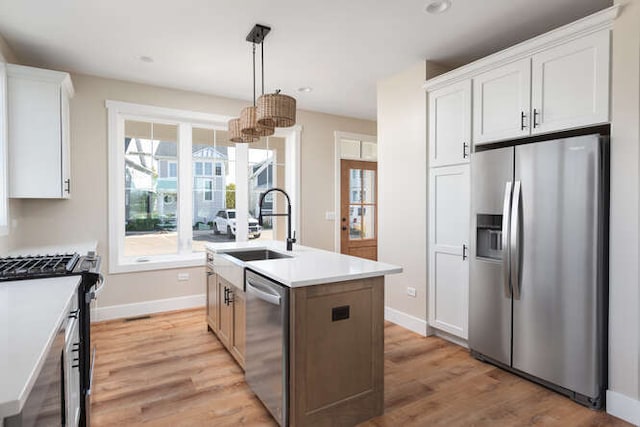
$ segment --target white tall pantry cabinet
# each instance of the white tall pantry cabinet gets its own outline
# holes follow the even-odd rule
[[[74,92],[70,77],[67,73],[9,64],[7,68],[9,174],[9,198],[69,198],[71,193],[70,160],[70,130],[69,101]]]
[[[428,218],[429,229],[428,248],[428,326],[466,340],[468,327],[469,294],[469,273],[468,246],[471,234],[471,195],[470,168],[474,167],[471,153],[483,145],[609,123],[609,84],[611,27],[618,10],[616,5],[585,18],[429,80],[425,84],[428,100],[428,129],[429,161]]]
[[[428,224],[429,240],[428,256],[429,262],[428,277],[428,321],[430,326],[466,339],[467,335],[468,299],[468,276],[469,264],[466,257],[469,240],[470,169],[469,164],[471,133],[471,80],[464,80],[441,89],[428,92],[429,189]]]

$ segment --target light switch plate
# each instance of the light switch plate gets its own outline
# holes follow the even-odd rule
[[[407,295],[411,296],[412,297],[416,297],[417,292],[415,288],[411,287],[408,287],[407,290]]]
[[[188,274],[190,273],[178,273],[178,280],[181,281],[185,281],[189,280],[190,275]]]
[[[331,220],[335,220],[335,212],[331,211],[327,211],[326,213],[325,211],[325,219],[331,221]]]

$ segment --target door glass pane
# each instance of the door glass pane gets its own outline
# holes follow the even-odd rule
[[[372,170],[362,170],[362,192],[363,190],[362,198],[364,203],[376,203],[375,196],[375,189],[376,181],[375,176],[376,172]]]
[[[362,239],[362,218],[361,213],[362,209],[361,205],[351,205],[349,209],[349,236],[350,240]]]
[[[226,131],[193,127],[192,133],[193,189],[192,249],[195,253],[204,251],[207,242],[216,242],[227,241],[235,239],[234,230],[235,186],[235,143],[230,142]]]
[[[148,122],[125,121],[125,138],[124,142],[125,158],[125,234],[124,256],[135,257],[177,253],[178,189],[178,129],[177,125],[156,124]]]
[[[362,194],[361,196],[362,188],[362,170],[358,169],[350,169],[349,176],[349,193],[350,203],[357,203],[362,201]]]
[[[366,239],[371,239],[375,238],[375,206],[371,205],[367,206],[363,206],[362,223],[362,237]]]

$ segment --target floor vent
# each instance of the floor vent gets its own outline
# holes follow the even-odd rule
[[[143,315],[141,316],[125,318],[124,321],[127,322],[137,321],[140,320],[149,319],[152,317],[149,315]]]

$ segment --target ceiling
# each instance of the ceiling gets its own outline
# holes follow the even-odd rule
[[[461,65],[609,6],[611,0],[452,0],[452,9],[438,16],[422,12],[428,0],[324,0],[318,1],[296,0],[0,0],[0,32],[21,62],[31,65],[213,94],[250,101],[252,96],[251,48],[245,37],[256,22],[273,27],[265,42],[265,91],[279,89],[298,98],[298,108],[368,119],[376,119],[376,82],[426,59],[449,65]],[[297,93],[296,88],[312,86],[312,93]],[[153,63],[140,61],[141,55],[153,58]]]

